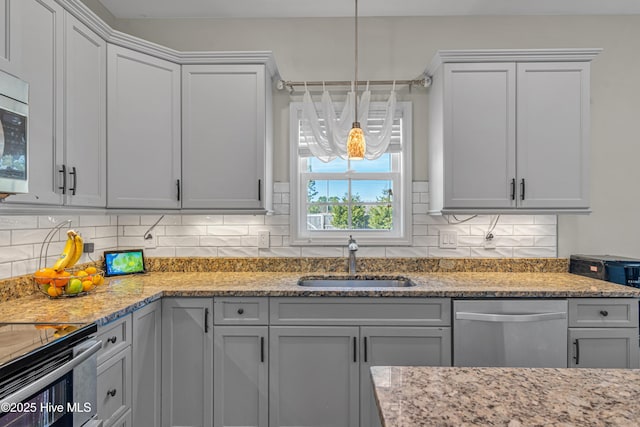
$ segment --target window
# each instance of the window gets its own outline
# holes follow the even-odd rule
[[[397,102],[391,143],[386,153],[374,160],[349,161],[338,158],[326,164],[312,156],[305,142],[313,137],[302,121],[302,102],[290,103],[291,166],[291,245],[318,245],[345,244],[350,234],[361,243],[373,245],[410,245],[411,193],[411,102]],[[368,125],[370,129],[383,120],[385,104],[371,102]]]

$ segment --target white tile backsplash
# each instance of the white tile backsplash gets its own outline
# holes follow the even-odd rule
[[[80,230],[85,240],[95,243],[94,259],[100,259],[103,251],[112,249],[142,247],[149,257],[346,257],[345,246],[306,247],[290,246],[290,202],[289,183],[279,182],[274,184],[275,213],[270,215],[166,215],[151,232],[156,239],[157,247],[147,248],[143,235],[162,215],[7,216],[0,216],[0,278],[32,273],[37,264],[41,242],[52,227],[70,218],[72,228]],[[460,225],[453,217],[428,215],[428,182],[414,182],[412,186],[413,233],[411,246],[361,246],[357,257],[469,257],[492,258],[525,257],[557,257],[557,217],[553,215],[501,215],[493,231],[496,249],[485,249],[483,238],[495,217],[491,215],[480,215]],[[439,230],[455,230],[458,234],[458,247],[454,249],[439,249],[438,244]],[[52,264],[64,246],[66,235],[64,229],[55,235],[49,249],[47,265]],[[259,231],[269,231],[271,248],[257,249],[257,235]],[[468,219],[468,215],[461,215],[457,220]],[[89,260],[84,255],[82,261]]]

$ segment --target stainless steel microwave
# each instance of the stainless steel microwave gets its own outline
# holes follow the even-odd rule
[[[0,199],[8,195],[28,192],[28,93],[28,84],[21,80],[0,70]]]

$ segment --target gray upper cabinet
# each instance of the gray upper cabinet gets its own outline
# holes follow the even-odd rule
[[[162,305],[162,427],[208,426],[213,425],[213,337],[211,313],[213,312],[213,300],[209,298],[163,298]]]
[[[176,209],[180,208],[180,152],[181,148],[180,121],[180,65],[115,45],[108,45],[108,150],[107,154],[108,176],[108,197],[107,206],[111,208],[145,208]]]
[[[21,7],[25,0],[0,0],[0,69],[10,74],[18,76],[20,71],[19,65],[19,61],[21,54],[19,47],[20,29],[20,23],[18,19],[21,13]]]
[[[64,116],[64,136],[65,144],[64,153],[66,173],[66,203],[73,206],[106,207],[106,42],[68,12],[65,16],[65,61],[64,84],[65,101]]]
[[[30,120],[29,129],[29,193],[10,197],[7,203],[18,203],[91,207],[106,207],[106,44],[104,40],[52,0],[24,0],[15,11],[11,1],[13,30],[10,35],[20,46],[19,53],[13,57],[12,64],[18,69],[18,76],[30,84],[29,93]]]
[[[11,23],[13,31],[3,34],[13,41],[20,39],[20,54],[12,54],[12,68],[18,68],[18,76],[29,83],[29,140],[28,144],[29,180],[29,193],[11,196],[4,203],[19,203],[59,205],[64,201],[59,187],[62,180],[58,168],[63,162],[64,149],[63,126],[63,64],[64,10],[53,0],[12,0],[1,3],[8,4],[14,18]],[[10,45],[5,47],[13,51]]]
[[[430,91],[429,173],[431,213],[548,212],[586,212],[589,207],[589,186],[590,60],[600,51],[596,49],[571,50],[499,51],[442,51],[437,54],[430,72],[433,76],[433,85]]]
[[[182,70],[182,207],[188,209],[215,209],[270,210],[271,196],[271,78],[264,65],[237,65],[215,64],[211,65],[183,65]]]

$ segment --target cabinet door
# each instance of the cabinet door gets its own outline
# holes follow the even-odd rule
[[[212,298],[164,298],[162,305],[162,329],[163,333],[162,346],[162,425],[166,427],[171,426],[208,426],[213,424],[213,333],[210,326],[213,303]]]
[[[22,22],[19,18],[22,13],[21,8],[25,0],[0,0],[0,70],[21,77],[20,71],[21,41],[20,26]]]
[[[514,207],[513,181],[516,177],[515,162],[515,144],[516,130],[515,126],[516,76],[514,63],[492,63],[488,64],[444,64],[444,129],[444,208],[505,208]]]
[[[519,63],[517,70],[518,74],[517,105],[517,164],[519,193],[518,202],[524,208],[589,208],[589,143],[589,62],[570,62],[568,63]]]
[[[396,366],[400,365],[417,366],[451,366],[451,328],[405,327],[362,327],[360,331],[362,348],[361,353],[362,357],[360,379],[361,427],[368,427],[381,426],[374,395],[370,371],[370,366]]]
[[[162,301],[155,301],[134,312],[133,317],[132,364],[133,390],[132,397],[133,425],[141,427],[147,426],[152,427],[160,426],[161,410],[161,376],[162,372],[161,359],[161,318]]]
[[[268,423],[268,389],[267,352],[268,326],[215,326],[214,331],[214,427],[243,426],[266,427]]]
[[[264,65],[185,65],[183,70],[182,148],[183,208],[259,208],[263,206],[266,135],[266,86]]]
[[[180,130],[180,65],[114,45],[108,45],[108,126],[108,148],[107,152],[108,178],[108,208],[179,208],[180,150],[181,137]]]
[[[359,359],[357,344],[358,336],[358,327],[292,327],[270,327],[270,395],[270,426],[296,426],[353,427],[358,426],[359,408],[358,393]]]
[[[596,368],[639,368],[639,363],[638,328],[569,328],[568,367]]]
[[[63,136],[62,132],[63,102],[62,77],[63,69],[62,53],[64,29],[63,9],[53,0],[21,0],[0,3],[0,9],[5,12],[1,5],[7,3],[12,11],[19,5],[20,10],[9,36],[20,38],[19,77],[29,83],[29,102],[28,169],[29,193],[11,196],[4,203],[26,203],[59,205],[63,202],[60,187],[62,180],[58,167],[63,161]]]
[[[127,346],[126,348],[109,359],[97,367],[97,418],[103,420],[105,425],[109,425],[131,409],[131,347]]]
[[[65,163],[67,170],[67,204],[77,206],[106,207],[106,42],[74,17],[67,13],[65,17],[65,70],[64,74],[65,102],[64,134],[65,140]]]

